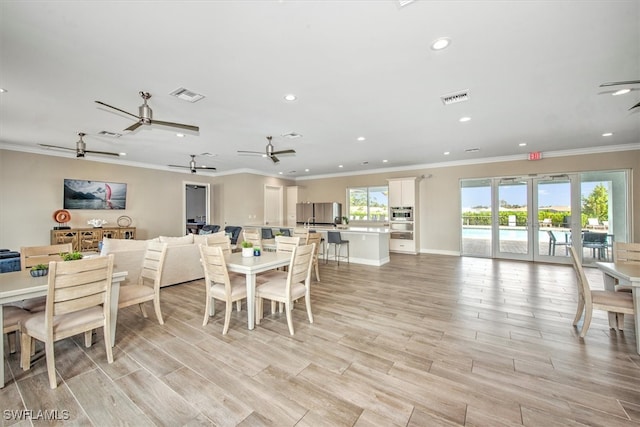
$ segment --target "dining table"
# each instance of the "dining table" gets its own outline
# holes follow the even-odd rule
[[[0,331],[4,331],[4,319],[3,306],[6,304],[16,303],[26,299],[44,296],[48,294],[48,276],[32,277],[29,270],[18,271],[5,273],[0,274]],[[112,338],[111,346],[113,347],[115,343],[115,334],[117,318],[120,283],[128,276],[126,271],[114,272],[112,276],[111,295],[111,302],[110,306]],[[4,387],[5,383],[4,336],[0,341],[0,388]]]
[[[640,319],[639,315],[640,307],[640,263],[634,262],[597,262],[595,266],[603,272],[604,286],[605,290],[615,291],[615,285],[624,285],[631,286],[633,298],[634,316],[636,343],[636,349],[638,354],[640,354]],[[609,325],[615,329],[617,323],[615,313],[609,312]]]
[[[280,253],[276,252],[262,251],[260,256],[244,257],[241,252],[235,252],[230,254],[226,262],[227,271],[246,275],[247,305],[248,329],[252,330],[255,326],[255,295],[257,274],[263,272],[290,265],[292,257],[292,253]]]

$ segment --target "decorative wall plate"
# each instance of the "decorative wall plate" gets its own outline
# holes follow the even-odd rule
[[[71,217],[70,213],[66,210],[61,209],[54,212],[53,217],[54,220],[59,223],[66,223],[70,221]]]
[[[132,221],[132,219],[128,216],[123,216],[125,215],[118,217],[117,222],[118,226],[123,227],[127,227],[131,225]]]

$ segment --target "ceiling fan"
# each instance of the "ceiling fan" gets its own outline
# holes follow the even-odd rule
[[[119,157],[121,155],[118,153],[100,151],[86,150],[86,144],[82,138],[87,135],[81,132],[77,135],[79,135],[79,139],[76,143],[76,147],[75,149],[59,146],[44,144],[39,144],[40,146],[51,149],[65,150],[70,151],[76,151],[76,158],[84,158],[86,154],[95,154],[111,156]]]
[[[265,153],[254,151],[238,150],[238,154],[259,154],[263,156],[271,159],[273,163],[277,163],[280,161],[276,155],[287,154],[295,154],[296,152],[295,150],[291,149],[284,150],[274,151],[274,147],[272,143],[272,136],[267,136],[268,143],[266,147]]]
[[[192,154],[191,156],[190,154],[191,159],[188,166],[180,165],[168,165],[169,167],[184,168],[190,169],[191,173],[196,173],[198,169],[199,170],[210,170],[214,171],[217,170],[215,167],[201,166],[196,165],[196,163],[195,159],[196,155]]]
[[[632,80],[630,81],[611,82],[607,82],[600,85],[600,87],[605,87],[623,85],[627,86],[632,85],[640,84],[640,80]],[[638,102],[638,103],[632,106],[629,110],[631,110],[640,107],[640,102]]]
[[[124,130],[127,131],[133,131],[142,125],[151,125],[153,124],[167,126],[199,132],[199,127],[197,126],[182,124],[178,123],[155,120],[152,117],[152,111],[146,101],[151,98],[151,93],[140,91],[139,93],[144,102],[139,108],[139,115],[133,114],[121,109],[112,106],[100,101],[94,101],[97,103],[112,109],[134,117],[139,120]]]

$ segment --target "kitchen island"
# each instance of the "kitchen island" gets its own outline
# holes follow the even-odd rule
[[[385,227],[354,227],[343,229],[335,229],[341,233],[342,239],[349,240],[350,258],[350,262],[360,264],[376,266],[381,266],[390,262],[389,251],[389,229]],[[328,258],[331,259],[331,254]],[[322,230],[317,231],[322,232]]]
[[[310,225],[309,229],[322,234],[324,239],[324,244],[322,257],[326,256],[327,240],[327,231],[339,231],[343,240],[349,240],[349,253],[350,257],[349,262],[359,264],[375,266],[381,266],[390,262],[389,251],[389,227],[369,227],[347,226],[343,228],[338,228],[330,226],[316,225]],[[274,228],[274,234],[282,228],[286,228],[293,230],[294,227],[286,226],[246,226],[250,228],[262,227],[262,228]],[[342,247],[342,253],[346,255],[346,247]],[[330,261],[333,253],[333,248],[331,248]]]

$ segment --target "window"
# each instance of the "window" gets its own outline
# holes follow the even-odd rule
[[[374,187],[361,187],[348,189],[348,199],[349,203],[348,210],[349,219],[355,221],[388,221],[388,186],[378,186]]]

